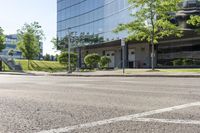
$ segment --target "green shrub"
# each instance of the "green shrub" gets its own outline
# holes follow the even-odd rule
[[[193,63],[194,61],[194,65],[198,65],[199,67],[200,63],[200,60],[194,60]]]
[[[95,54],[88,54],[86,57],[85,55],[84,62],[85,63],[87,67],[91,68],[91,69],[99,67],[98,66],[98,64],[101,58],[99,55],[94,53]]]
[[[111,61],[111,59],[105,56],[102,56],[99,63],[100,68],[103,69],[107,68],[109,64]]]
[[[191,59],[184,59],[183,61],[183,65],[186,66],[190,66],[194,64],[193,60]]]
[[[179,66],[183,65],[183,63],[182,59],[178,59],[173,61],[173,66]]]
[[[60,54],[58,58],[59,62],[64,65],[68,66],[68,52],[64,52]],[[74,71],[75,70],[77,63],[78,57],[77,59],[77,54],[75,53],[70,53],[70,57],[71,67]]]
[[[12,49],[11,48],[8,52],[8,53],[9,56],[13,56],[15,53],[16,52]]]

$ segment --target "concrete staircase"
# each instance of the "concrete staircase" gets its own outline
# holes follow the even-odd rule
[[[20,64],[16,64],[16,63],[13,59],[13,58],[6,56],[0,56],[0,61],[4,62],[9,68],[10,70],[17,71],[22,71],[22,68]]]

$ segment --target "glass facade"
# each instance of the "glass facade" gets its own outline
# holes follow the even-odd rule
[[[176,13],[176,23],[185,29],[183,38],[181,39],[177,38],[174,42],[169,40],[167,43],[163,43],[159,45],[158,44],[157,55],[158,55],[157,60],[158,65],[160,66],[171,67],[169,66],[178,67],[183,67],[187,66],[191,67],[199,67],[200,65],[200,40],[199,36],[195,31],[194,29],[198,27],[187,24],[187,22],[190,18],[191,15],[199,15],[200,9],[200,1],[198,0],[184,0],[182,4],[181,5],[182,9]]]
[[[79,40],[77,45],[92,45],[99,44],[103,42],[109,42],[107,41],[117,40],[125,36],[125,33],[120,33],[116,34],[112,32],[117,26],[118,24],[123,23],[129,22],[131,18],[129,14],[130,14],[130,10],[128,9],[129,3],[128,5],[128,0],[57,0],[57,34],[59,41],[67,40],[66,38],[70,32],[73,35],[71,36],[76,38],[76,43],[78,39]]]
[[[6,46],[4,50],[3,49],[1,53],[0,51],[0,55],[7,56],[8,56],[9,50],[12,50],[10,49],[14,50],[14,53],[13,58],[21,58],[22,56],[22,52],[17,49],[17,41],[18,43],[17,35],[15,34],[11,35],[7,35],[6,38],[5,44]]]
[[[73,48],[80,47],[90,45],[96,45],[105,43],[108,44],[113,44],[111,45],[98,45],[104,48],[107,46],[113,46],[108,49],[102,49],[98,47],[86,47],[80,52],[79,50],[80,57],[82,58],[89,53],[97,52],[101,55],[112,55],[112,62],[114,67],[118,67],[121,62],[122,56],[122,52],[121,47],[117,47],[115,44],[118,42],[118,46],[120,46],[120,41],[114,41],[128,36],[126,32],[121,32],[117,34],[112,31],[120,24],[130,22],[133,18],[129,15],[135,11],[133,10],[129,10],[128,0],[57,0],[57,26],[58,48],[67,48],[68,40],[69,35],[71,42]],[[168,40],[165,44],[161,41],[156,50],[157,52],[157,63],[161,66],[175,66],[180,59],[184,65],[194,62],[199,65],[200,63],[200,54],[199,37],[196,42],[192,38],[198,36],[192,36],[187,33],[196,27],[187,24],[186,21],[189,19],[190,15],[199,15],[200,7],[200,0],[185,0],[180,4],[181,10],[176,13],[173,22],[185,29],[184,31],[185,35],[181,38],[186,40],[183,42],[177,38],[172,39]],[[125,55],[128,62],[125,64],[136,63],[132,66],[137,67],[146,66],[144,67],[150,66],[151,62],[149,57],[151,50],[149,49],[149,45],[134,44],[134,42],[129,42],[126,50],[127,52]],[[135,54],[130,54],[133,50]],[[140,62],[138,66],[136,62]],[[107,52],[109,54],[104,54]],[[107,43],[112,42],[114,43]]]
[[[182,8],[187,8],[188,10],[188,8],[192,9],[196,9],[200,7],[200,1],[198,0],[184,0],[182,6],[184,7]]]
[[[0,52],[0,55],[6,56],[10,56],[8,54],[10,50],[14,50],[14,55],[11,57],[18,59],[19,59],[23,58],[22,53],[17,47],[17,44],[19,40],[18,41],[17,34],[12,34],[10,35],[6,35],[5,45],[5,49],[2,50],[2,52]],[[39,42],[40,51],[39,55],[37,59],[41,59],[43,56],[43,43],[41,42]]]

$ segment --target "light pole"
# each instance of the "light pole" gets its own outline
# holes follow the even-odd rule
[[[71,53],[70,55],[71,51],[71,38],[70,33],[71,35],[70,30],[71,28],[66,29],[68,30],[68,73],[72,73],[71,68]]]

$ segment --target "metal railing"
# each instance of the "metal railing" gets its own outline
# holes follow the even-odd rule
[[[20,64],[16,64],[16,63],[13,58],[9,56],[5,56],[1,55],[0,58],[1,61],[5,63],[8,67],[10,69],[14,71],[22,71],[22,68]]]

